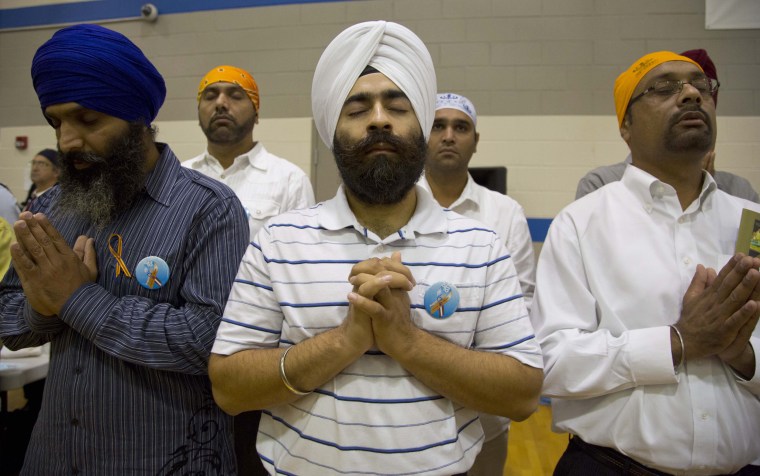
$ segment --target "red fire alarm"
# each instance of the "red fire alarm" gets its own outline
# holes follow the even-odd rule
[[[28,137],[26,136],[17,136],[15,139],[15,145],[16,149],[20,150],[24,150],[27,149],[28,143]]]

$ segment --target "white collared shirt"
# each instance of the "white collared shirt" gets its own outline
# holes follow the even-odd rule
[[[457,200],[448,208],[460,214],[477,220],[485,224],[497,232],[512,256],[527,306],[530,310],[535,286],[535,259],[533,249],[532,240],[523,208],[518,202],[508,196],[489,189],[476,183],[468,173],[468,181],[463,191]],[[430,193],[430,186],[423,174],[418,183]]]
[[[242,203],[247,213],[252,238],[268,219],[289,210],[308,207],[314,204],[314,193],[308,177],[298,166],[286,160],[269,153],[259,141],[249,152],[237,157],[229,168],[225,170],[216,158],[206,152],[181,164],[220,181],[231,187]]]
[[[425,331],[463,347],[508,355],[531,367],[540,367],[542,361],[513,264],[496,233],[477,222],[440,207],[430,194],[417,187],[417,206],[409,222],[396,232],[382,239],[361,225],[349,207],[342,185],[334,198],[310,208],[289,212],[270,221],[254,238],[243,259],[211,352],[226,355],[249,349],[287,347],[339,326],[346,316],[350,286],[347,279],[354,264],[372,257],[386,257],[399,250],[403,262],[412,271],[417,285],[410,293],[412,322]],[[292,403],[273,406],[263,411],[256,447],[267,470],[293,474],[393,474],[448,475],[466,472],[479,452],[484,436],[475,411],[442,397],[414,377],[395,360],[373,348],[314,392]],[[425,307],[425,292],[443,282],[453,284],[460,296],[456,312],[446,319],[435,318]]]
[[[702,193],[686,210],[682,210],[675,189],[636,167],[629,165],[621,181],[612,183],[570,204],[553,220],[539,260],[532,318],[544,353],[545,367],[544,394],[553,397],[553,428],[575,434],[590,443],[613,448],[648,466],[673,474],[701,475],[734,472],[760,458],[760,363],[756,363],[756,374],[749,382],[740,379],[716,357],[689,361],[676,373],[672,364],[669,326],[679,320],[683,296],[699,263],[720,270],[734,252],[742,207],[760,211],[760,206],[717,190],[714,180],[705,172]],[[760,330],[755,329],[751,342],[760,360]]]

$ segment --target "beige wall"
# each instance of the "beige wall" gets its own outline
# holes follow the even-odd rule
[[[506,165],[509,170],[509,193],[523,204],[529,217],[551,217],[573,198],[577,180],[591,167],[622,160],[628,152],[616,129],[611,90],[615,76],[639,56],[653,50],[707,48],[717,65],[722,85],[719,100],[718,168],[743,175],[760,191],[760,30],[705,31],[703,0],[642,1],[614,0],[356,0],[352,1],[224,10],[160,16],[155,25],[139,22],[107,24],[135,40],[166,78],[168,98],[158,117],[159,139],[169,142],[183,160],[204,150],[203,136],[197,126],[195,94],[200,76],[217,64],[230,63],[252,70],[260,86],[262,98],[261,121],[254,134],[272,151],[292,160],[310,174],[311,147],[310,88],[314,66],[326,44],[346,26],[359,21],[379,18],[397,21],[413,29],[427,43],[437,68],[439,89],[459,92],[470,97],[478,108],[481,143],[473,165]],[[35,151],[55,144],[51,130],[42,119],[28,72],[35,49],[53,34],[54,28],[0,33],[0,177],[21,199],[28,184],[28,162]],[[16,134],[30,137],[30,149],[21,154],[12,147]]]

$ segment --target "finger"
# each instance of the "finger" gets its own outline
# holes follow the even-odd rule
[[[38,213],[33,216],[41,228],[45,233],[58,252],[63,254],[70,252],[71,249],[63,236],[59,232],[50,222],[46,216],[42,213]]]
[[[350,271],[349,278],[354,275],[365,274],[375,275],[384,269],[380,259],[378,258],[371,258],[360,262],[354,265]]]
[[[382,305],[375,301],[357,293],[352,292],[347,295],[349,303],[359,311],[371,316],[376,316],[381,314],[384,309]]]
[[[401,252],[394,252],[390,258],[383,258],[383,264],[386,270],[404,275],[413,285],[416,285],[416,281],[413,276],[410,269],[401,262]]]
[[[377,277],[375,277],[366,281],[362,285],[355,288],[354,293],[358,294],[368,299],[374,299],[378,292],[384,289],[388,289],[389,284],[392,280],[392,276],[388,275]]]
[[[56,262],[58,258],[61,254],[48,231],[45,227],[46,223],[48,228],[52,228],[44,214],[38,213],[31,218],[25,221],[27,224],[30,232],[44,252],[50,262]],[[54,229],[55,235],[60,236]]]
[[[28,258],[38,265],[48,262],[47,255],[35,236],[33,234],[31,230],[31,224],[34,220],[29,213],[25,213],[30,217],[27,219],[21,219],[15,222],[13,227],[17,242],[21,247]]]
[[[731,296],[734,290],[743,283],[747,272],[751,269],[752,259],[741,253],[737,253],[722,269],[714,281],[712,286],[716,291],[719,302],[726,302]],[[737,304],[741,307],[742,302]],[[734,298],[738,297],[734,294]]]
[[[758,322],[758,303],[755,301],[749,301],[742,306],[727,319],[722,329],[726,335],[730,335],[734,337],[732,340],[736,339],[742,330],[748,327],[750,328],[750,335]]]
[[[73,249],[74,252],[81,261],[84,261],[85,251],[85,247],[88,239],[85,235],[80,235],[76,240]]]
[[[754,269],[749,269],[738,284],[730,293],[728,297],[721,303],[721,307],[726,311],[726,316],[734,312],[744,306],[754,293],[760,279],[760,272]],[[741,268],[738,265],[737,270]]]
[[[27,278],[27,273],[32,271],[36,265],[33,261],[26,253],[19,243],[14,243],[10,245],[10,250],[13,266],[20,279],[23,281]]]
[[[717,276],[717,272],[712,268],[706,268],[707,276],[706,282],[706,286],[712,286]]]
[[[708,285],[708,272],[702,264],[698,264],[696,268],[695,273],[684,295],[684,302],[688,302],[700,296]]]
[[[97,277],[97,257],[94,245],[94,238],[88,238],[85,245],[84,254],[84,263],[90,272],[92,278],[94,281]]]

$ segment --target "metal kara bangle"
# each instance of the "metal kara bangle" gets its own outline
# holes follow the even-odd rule
[[[310,391],[308,392],[301,391],[295,388],[289,381],[286,375],[285,370],[285,360],[288,353],[294,346],[290,346],[283,351],[280,358],[279,365],[279,371],[281,379],[283,383],[288,390],[294,394],[301,396],[307,395],[311,393]]]
[[[672,328],[675,332],[677,336],[681,346],[681,356],[676,368],[680,368],[683,363],[684,363],[685,357],[685,347],[683,339],[681,334],[678,328],[674,325],[671,325],[668,327]]]

